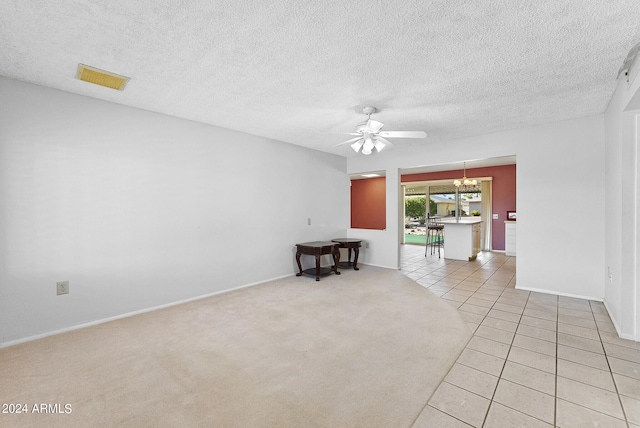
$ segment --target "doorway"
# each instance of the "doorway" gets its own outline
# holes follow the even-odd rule
[[[452,180],[433,180],[421,182],[410,182],[402,183],[404,202],[404,232],[403,244],[427,245],[427,215],[438,218],[450,218],[479,217],[483,220],[481,236],[481,250],[492,251],[492,177],[479,177],[477,186],[470,186],[460,189],[453,185]]]
[[[428,201],[426,197],[427,186],[421,184],[415,185],[403,185],[404,205],[404,234],[403,243],[417,245],[426,245],[426,219],[428,207]]]

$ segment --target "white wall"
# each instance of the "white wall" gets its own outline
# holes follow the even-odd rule
[[[363,240],[363,245],[365,248],[360,249],[358,263],[368,264],[387,268],[396,269],[399,267],[400,258],[399,247],[401,233],[404,234],[404,219],[402,212],[404,203],[403,196],[401,197],[400,177],[399,170],[395,169],[386,172],[386,227],[384,230],[366,229],[356,229],[352,228],[348,229],[348,237]]]
[[[638,148],[637,119],[640,114],[640,107],[637,102],[640,95],[640,79],[638,75],[640,63],[631,71],[629,81],[623,76],[619,81],[618,86],[607,109],[606,116],[606,207],[606,249],[604,282],[605,286],[605,303],[612,319],[621,337],[640,341],[640,288],[638,278],[638,271],[640,264],[638,260],[639,198],[640,183],[638,176],[639,169]]]
[[[344,158],[262,138],[88,98],[0,77],[0,320],[0,346],[60,330],[295,273],[295,243],[346,236],[348,223],[349,181]],[[55,284],[62,280],[70,280],[70,295],[56,297]]]
[[[381,170],[394,174],[400,168],[405,168],[503,156],[517,155],[517,195],[518,229],[517,288],[602,300],[605,296],[603,283],[605,198],[604,181],[604,115],[595,116],[439,143],[429,142],[423,145],[404,149],[397,143],[396,148],[366,157],[362,156],[348,158],[347,169],[350,174]],[[370,244],[379,249],[369,263],[397,267],[397,245],[388,245],[395,233],[391,232]],[[399,209],[390,214],[387,210],[387,225],[397,222]],[[574,207],[586,205],[594,207],[585,213],[577,213]],[[400,197],[398,190],[390,197]],[[498,213],[502,221],[506,213]],[[586,185],[578,184],[585,179]]]

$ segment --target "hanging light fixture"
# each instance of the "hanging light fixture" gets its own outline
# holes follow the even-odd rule
[[[453,183],[455,185],[457,189],[462,190],[468,187],[474,187],[478,184],[477,180],[473,179],[468,179],[466,176],[466,162],[464,162],[464,169],[463,178],[459,180],[454,180]]]
[[[364,138],[357,141],[351,145],[352,149],[357,153],[362,148],[362,154],[367,155],[371,154],[374,148],[379,153],[385,146],[385,144],[368,133],[365,133]]]
[[[355,152],[359,152],[362,148],[362,154],[367,155],[371,154],[374,148],[379,153],[385,146],[385,144],[377,139],[374,139],[370,134],[366,134],[364,138],[360,139],[352,144],[350,145]]]
[[[454,180],[453,183],[456,188],[456,206],[455,213],[456,221],[460,221],[461,215],[461,202],[460,193],[470,193],[478,191],[478,181],[475,179],[468,179],[466,176],[466,162],[463,163],[464,167],[463,178]]]
[[[371,154],[374,147],[374,144],[370,136],[367,135],[364,141],[364,143],[362,149],[362,154],[367,155]]]
[[[424,139],[428,135],[423,131],[382,131],[384,124],[376,120],[371,119],[371,115],[377,111],[376,107],[368,106],[363,107],[363,113],[367,115],[367,120],[358,124],[354,133],[346,133],[357,137],[346,140],[333,146],[335,147],[348,144],[357,153],[361,153],[365,155],[370,155],[374,150],[379,152],[384,148],[388,146],[393,148],[393,144],[386,138],[417,138]]]

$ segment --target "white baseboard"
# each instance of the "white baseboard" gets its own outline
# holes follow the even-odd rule
[[[626,334],[622,333],[619,325],[613,317],[611,317],[611,311],[609,307],[607,302],[602,298],[598,298],[590,296],[579,295],[567,293],[552,292],[548,290],[539,289],[526,287],[518,287],[516,284],[516,289],[560,296],[567,297],[576,298],[595,301],[602,302],[606,308],[618,336],[623,339],[640,342],[639,338],[637,338],[630,334]]]
[[[616,319],[614,319],[611,315],[612,312],[609,307],[608,303],[605,299],[603,302],[609,314],[609,318],[610,318],[618,335],[620,338],[630,340],[636,342],[640,342],[640,337],[637,338],[630,334],[627,334],[621,333],[621,329]]]
[[[393,267],[381,265],[369,263],[362,263],[358,262],[358,266],[363,265],[382,268],[387,269],[399,270],[401,268],[397,267]]]
[[[544,289],[540,289],[529,287],[521,287],[516,284],[515,289],[521,290],[541,293],[573,298],[603,302],[603,298],[597,298],[592,296],[580,295],[575,294],[552,291]]]
[[[236,287],[177,301],[165,304],[143,309],[118,315],[59,329],[11,341],[0,343],[0,349],[60,334],[113,321],[141,314],[170,307],[198,300],[233,291],[258,285],[264,283],[292,276],[295,274],[288,274],[282,276],[276,277],[266,280],[243,285]]]

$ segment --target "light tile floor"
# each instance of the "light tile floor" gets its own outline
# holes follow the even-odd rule
[[[425,258],[423,246],[404,245],[402,249],[401,271],[456,308],[474,333],[469,343],[432,397],[414,427],[592,427],[623,427],[640,428],[640,343],[619,338],[603,303],[515,289],[515,258],[499,253],[482,252],[474,262],[453,261],[429,255]]]

